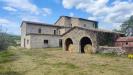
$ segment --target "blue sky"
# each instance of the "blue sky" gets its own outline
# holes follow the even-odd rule
[[[20,26],[22,21],[24,20],[41,22],[53,24],[59,17],[63,15],[67,16],[71,16],[84,18],[86,19],[95,20],[99,22],[99,28],[109,30],[111,30],[115,28],[117,29],[121,29],[120,28],[121,23],[128,19],[132,14],[133,16],[133,0],[0,0],[0,25],[9,33],[13,34],[20,35]]]

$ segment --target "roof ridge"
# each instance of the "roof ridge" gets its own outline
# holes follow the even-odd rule
[[[123,33],[110,31],[106,31],[97,29],[91,28],[90,29],[79,27],[75,26],[63,34],[61,35],[63,36],[71,31],[76,28],[87,30],[95,31],[100,32],[112,33],[121,34],[125,34]]]

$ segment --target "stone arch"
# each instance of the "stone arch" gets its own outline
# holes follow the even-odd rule
[[[92,40],[88,37],[82,37],[80,41],[80,51],[81,53],[85,53],[84,49],[85,45],[90,44],[92,47]]]
[[[73,42],[71,38],[67,38],[65,41],[65,50],[68,51],[70,44],[73,44]]]

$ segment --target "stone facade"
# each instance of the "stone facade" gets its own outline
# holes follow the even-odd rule
[[[70,45],[66,45],[66,41],[68,38],[72,40],[73,43],[72,43],[75,47],[75,52],[81,52],[82,44],[85,46],[87,44],[91,44],[92,45],[93,53],[95,53],[98,49],[99,46],[106,46],[104,45],[109,46],[114,46],[114,43],[116,42],[112,42],[112,43],[110,41],[113,41],[113,40],[118,38],[118,37],[123,35],[123,34],[112,32],[107,31],[103,31],[96,29],[86,29],[78,27],[74,27],[74,28],[70,30],[64,34],[63,35],[62,39],[63,37],[63,49],[66,50],[67,50],[67,46],[68,46]],[[82,38],[83,38],[86,37],[89,39],[90,39],[91,43],[83,43],[81,42]],[[108,39],[111,40],[109,41],[105,40],[108,38],[105,38],[106,35],[106,37],[110,37],[110,35],[114,38]],[[84,41],[87,42],[87,40]],[[103,40],[104,43],[102,43]],[[104,36],[102,36],[103,34]]]
[[[41,35],[32,34],[28,35],[30,36],[30,44],[29,42],[30,48],[42,48],[55,47],[60,47],[59,42],[59,41],[61,38],[61,36],[56,35],[58,36],[48,35]],[[48,43],[45,44],[44,41],[47,40],[48,40]]]
[[[60,47],[62,39],[61,40],[62,36],[60,36],[69,30],[73,27],[76,26],[81,27],[92,28],[96,28],[94,27],[98,24],[97,23],[96,21],[85,20],[87,19],[76,18],[65,16],[61,16],[54,25],[42,23],[34,22],[27,21],[23,21],[21,25],[21,47],[28,48],[38,48],[53,47]]]
[[[65,43],[68,38],[70,38],[72,40],[73,44],[75,47],[75,52],[81,52],[80,41],[83,37],[87,37],[91,40],[93,49],[94,51],[94,53],[97,47],[96,35],[90,32],[89,33],[83,30],[76,28],[75,29],[68,33],[63,35],[63,48],[66,52],[66,43]]]
[[[62,47],[63,44],[63,50],[68,51],[69,46],[72,45],[73,47],[73,51],[71,52],[78,52],[82,53],[86,52],[84,50],[85,45],[90,44],[92,48],[92,53],[94,53],[98,50],[99,46],[114,46],[115,41],[118,37],[123,36],[123,34],[109,31],[99,30],[98,27],[98,22],[85,19],[72,17],[65,16],[61,16],[55,23],[54,25],[42,23],[35,22],[23,21],[21,27],[21,47],[28,48],[39,48],[56,47]]]
[[[38,48],[53,47],[59,47],[59,40],[61,37],[62,36],[58,35],[59,34],[58,29],[61,27],[55,26],[51,26],[47,24],[43,25],[39,24],[41,23],[26,22],[21,23],[23,24],[21,27],[21,47],[30,48]],[[44,40],[48,40],[48,44],[44,44]]]

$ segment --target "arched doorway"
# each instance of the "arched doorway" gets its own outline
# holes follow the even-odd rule
[[[70,44],[74,44],[73,43],[72,39],[69,38],[65,40],[65,45],[66,49],[64,50],[68,51]]]
[[[89,44],[90,45],[92,46],[92,42],[91,42],[90,38],[86,37],[83,37],[80,41],[80,43],[81,53],[85,53],[84,47]]]

